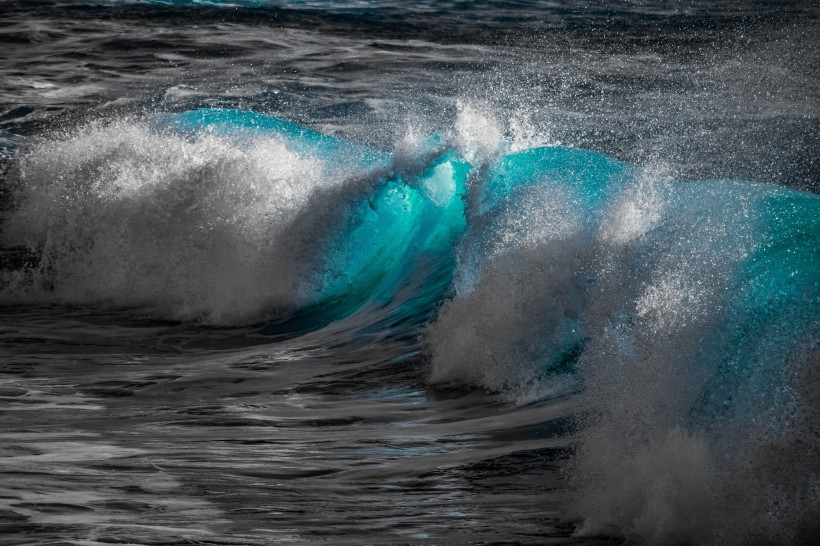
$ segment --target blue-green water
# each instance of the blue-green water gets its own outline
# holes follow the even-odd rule
[[[0,3],[7,53],[0,57],[0,342],[0,531],[10,544],[319,543],[594,543],[614,540],[653,544],[812,544],[820,503],[818,339],[820,335],[820,200],[817,194],[817,8],[797,2],[534,2],[504,2],[27,2]]]

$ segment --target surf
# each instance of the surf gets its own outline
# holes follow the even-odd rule
[[[422,336],[429,383],[488,389],[519,405],[566,395],[578,396],[588,409],[578,423],[579,446],[572,468],[581,536],[618,534],[662,543],[684,535],[695,541],[720,542],[727,533],[753,532],[765,537],[797,537],[820,505],[805,476],[817,478],[815,437],[807,429],[816,415],[816,341],[820,336],[820,198],[814,194],[765,183],[731,180],[678,181],[658,170],[631,165],[601,153],[564,146],[522,146],[486,129],[487,140],[462,133],[420,135],[407,149],[385,152],[265,114],[240,110],[202,109],[97,123],[27,147],[13,165],[14,197],[4,219],[3,246],[27,249],[27,265],[3,270],[0,300],[4,305],[41,304],[135,310],[153,317],[216,326],[250,325],[261,333],[306,333],[333,325],[356,324],[353,337],[367,331]],[[788,469],[759,454],[763,444],[794,463]],[[749,500],[742,508],[729,506],[737,494]],[[767,520],[760,515],[776,510],[781,517]],[[454,124],[469,124],[469,111]]]

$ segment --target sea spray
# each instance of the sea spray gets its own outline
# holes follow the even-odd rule
[[[428,332],[432,382],[459,382],[505,392],[512,401],[529,403],[538,384],[543,398],[581,387],[588,415],[580,422],[578,454],[568,468],[578,497],[571,513],[582,520],[578,536],[616,535],[651,543],[707,543],[790,542],[806,535],[819,508],[816,484],[818,478],[817,435],[806,431],[805,423],[819,415],[816,397],[807,396],[803,383],[816,374],[816,345],[820,329],[818,264],[820,199],[811,194],[768,185],[733,181],[677,182],[652,169],[608,169],[607,159],[577,151],[544,150],[497,161],[496,174],[483,179],[484,205],[472,211],[470,231],[462,242],[455,298],[446,303]],[[787,453],[793,468],[776,463],[775,453]]]
[[[18,162],[16,205],[7,215],[3,235],[4,245],[23,244],[38,256],[36,268],[4,272],[3,301],[149,308],[162,317],[226,324],[262,318],[273,310],[295,309],[309,299],[311,287],[302,283],[312,263],[304,250],[314,244],[323,226],[297,233],[288,230],[305,206],[321,192],[327,192],[344,179],[325,176],[323,161],[294,153],[279,136],[256,136],[244,142],[205,133],[194,138],[151,130],[147,123],[127,120],[88,125],[73,135],[37,144]]]
[[[3,43],[0,116],[0,225],[2,466],[0,517],[5,541],[30,543],[317,542],[369,543],[564,542],[813,544],[817,490],[818,333],[812,276],[817,270],[817,211],[805,194],[727,179],[766,181],[818,192],[819,3],[716,0],[685,2],[469,2],[362,0],[13,0],[1,3]],[[140,145],[113,131],[89,143],[87,176],[73,173],[70,157],[32,177],[32,146],[51,157],[68,142],[85,138],[88,119],[105,119],[154,150],[122,159]],[[116,207],[82,185],[132,176],[103,172],[109,164],[146,181],[149,166],[166,178]],[[21,217],[25,199],[50,210],[49,222]],[[67,200],[51,199],[68,174]],[[59,276],[61,271],[87,274],[87,282]]]
[[[700,543],[791,542],[809,536],[818,506],[817,382],[819,201],[816,195],[765,184],[734,181],[678,182],[656,170],[636,168],[599,153],[560,146],[529,146],[503,140],[498,119],[483,117],[482,108],[462,104],[454,132],[441,137],[410,130],[393,157],[274,118],[241,111],[201,110],[170,117],[93,123],[70,135],[35,143],[12,167],[15,195],[4,224],[4,245],[28,245],[31,265],[3,271],[3,303],[63,304],[107,308],[139,308],[153,316],[222,325],[259,323],[295,314],[309,330],[358,314],[382,328],[384,315],[370,312],[387,308],[397,320],[422,321],[436,312],[425,336],[431,382],[476,386],[500,392],[518,405],[579,390],[586,415],[579,424],[577,457],[567,466],[577,495],[571,513],[580,520],[578,535],[615,535],[653,543]]]
[[[436,137],[406,146],[412,160],[400,153],[395,161],[387,154],[270,116],[240,110],[202,109],[179,114],[91,123],[72,134],[43,141],[19,159],[13,174],[14,202],[6,214],[4,245],[28,248],[27,266],[3,271],[2,296],[4,303],[65,304],[117,309],[138,308],[154,317],[221,325],[280,322],[298,314],[298,320],[288,328],[314,329],[368,307],[398,306],[397,314],[423,321],[449,288],[454,244],[465,229],[464,202],[469,165]],[[396,296],[411,284],[427,286],[399,301]]]

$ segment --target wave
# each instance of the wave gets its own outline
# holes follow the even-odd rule
[[[17,163],[15,204],[4,220],[3,245],[27,248],[35,265],[3,272],[3,303],[54,303],[93,307],[140,308],[159,317],[224,325],[283,320],[297,313],[305,324],[322,325],[366,306],[385,306],[410,282],[425,283],[426,276],[414,277],[417,263],[428,262],[440,290],[405,298],[402,314],[422,312],[448,288],[450,265],[441,272],[440,262],[452,259],[452,243],[464,228],[463,197],[469,166],[452,152],[433,147],[425,164],[402,166],[389,155],[352,144],[273,117],[237,110],[199,110],[170,116],[92,124],[73,134],[34,145]]]
[[[160,317],[222,325],[261,324],[263,329],[316,329],[349,316],[374,328],[427,324],[424,336],[431,382],[469,385],[503,392],[518,403],[575,392],[589,408],[577,431],[581,443],[570,469],[577,498],[573,514],[582,520],[578,535],[618,535],[654,543],[792,542],[808,535],[820,507],[820,441],[816,433],[820,323],[820,197],[770,184],[735,181],[676,182],[657,170],[633,166],[599,153],[525,139],[508,143],[496,123],[474,108],[462,107],[452,134],[425,136],[412,133],[391,153],[375,150],[270,116],[237,110],[205,110],[92,124],[66,135],[32,143],[18,156],[9,174],[15,191],[3,224],[3,246],[28,249],[25,264],[2,271],[2,304],[64,304],[87,307],[136,308]]]
[[[578,495],[572,514],[582,520],[578,536],[617,536],[648,543],[798,543],[816,535],[816,516],[820,511],[820,444],[815,425],[820,409],[817,393],[820,365],[820,198],[816,195],[766,184],[736,181],[682,182],[590,152],[551,146],[503,156],[488,167],[469,209],[468,231],[460,242],[454,297],[445,303],[427,334],[432,381],[464,383],[506,392],[518,404],[577,391],[589,412],[579,423],[580,446],[569,470]]]

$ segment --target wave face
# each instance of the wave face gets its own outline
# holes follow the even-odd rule
[[[351,313],[365,305],[385,305],[412,276],[417,262],[429,261],[434,272],[451,256],[452,243],[464,228],[462,200],[469,166],[451,153],[438,155],[416,172],[396,174],[389,155],[339,140],[273,117],[232,110],[200,110],[143,121],[124,121],[90,125],[72,136],[35,145],[19,163],[17,205],[6,221],[4,244],[28,247],[34,266],[5,272],[2,299],[8,303],[47,303],[120,308],[141,308],[158,317],[225,325],[282,319],[298,311],[321,324]],[[404,312],[424,311],[431,303],[429,296],[412,296]],[[449,284],[449,267],[438,278],[434,301]]]
[[[2,302],[138,309],[155,317],[222,325],[257,324],[264,331],[317,329],[344,318],[372,326],[386,319],[401,332],[429,320],[425,335],[430,382],[476,386],[502,392],[518,404],[577,391],[589,410],[577,433],[582,441],[572,467],[580,536],[619,535],[656,543],[684,541],[710,543],[758,540],[789,542],[807,534],[820,506],[820,440],[816,434],[820,321],[820,199],[815,194],[764,184],[735,181],[678,182],[598,153],[566,147],[507,141],[473,110],[464,107],[451,135],[410,138],[393,153],[380,152],[273,117],[240,110],[212,109],[87,125],[76,133],[30,145],[13,167],[16,195],[5,220],[4,246],[26,245],[28,265],[3,271]]]

